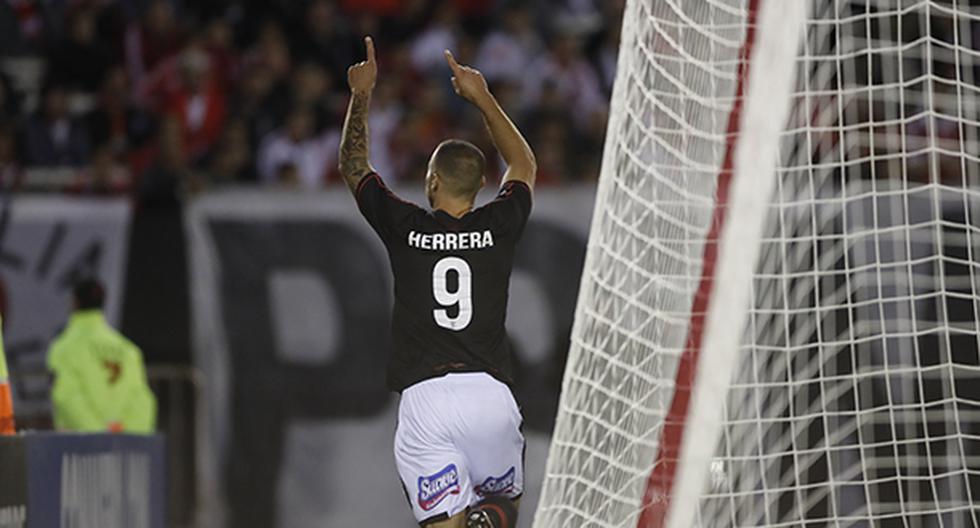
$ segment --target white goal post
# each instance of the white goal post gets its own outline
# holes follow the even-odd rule
[[[535,527],[835,526],[980,527],[980,423],[980,87],[980,8],[965,0],[628,0],[598,194],[556,425]]]

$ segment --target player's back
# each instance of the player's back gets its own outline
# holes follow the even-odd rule
[[[360,209],[386,245],[394,278],[394,304],[392,318],[392,350],[387,374],[389,388],[399,391],[413,383],[449,372],[485,371],[507,383],[511,382],[510,350],[504,326],[510,276],[515,248],[531,208],[531,191],[521,182],[509,182],[503,186],[496,199],[457,218],[441,210],[429,211],[396,198],[376,175],[368,175],[357,188],[357,198]]]

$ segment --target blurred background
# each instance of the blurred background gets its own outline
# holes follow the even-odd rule
[[[479,202],[492,196],[502,168],[478,113],[453,94],[441,50],[482,70],[498,99],[529,139],[540,165],[535,207],[515,264],[508,325],[519,369],[515,391],[526,416],[528,483],[522,525],[529,525],[546,456],[584,253],[615,68],[622,0],[245,0],[0,0],[0,298],[18,422],[21,429],[50,429],[49,378],[44,365],[48,343],[67,320],[69,286],[81,276],[96,275],[107,284],[109,321],[142,348],[160,405],[159,428],[168,434],[169,526],[414,526],[390,455],[397,398],[383,388],[391,289],[384,250],[359,215],[335,168],[340,129],[347,102],[346,67],[363,58],[363,35],[375,37],[381,66],[370,119],[372,164],[407,199],[422,200],[421,184],[430,150],[447,136],[469,139],[489,154],[491,181]]]

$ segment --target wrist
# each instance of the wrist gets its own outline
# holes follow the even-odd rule
[[[493,95],[489,91],[479,96],[474,98],[473,103],[477,108],[484,112],[489,110],[496,106],[496,101]]]
[[[370,89],[351,89],[351,95],[354,96],[370,96],[373,90],[373,88],[368,88]]]

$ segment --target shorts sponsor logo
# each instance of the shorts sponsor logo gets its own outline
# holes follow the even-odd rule
[[[474,487],[474,491],[481,496],[498,495],[512,490],[514,486],[516,472],[515,467],[512,467],[500,477],[489,477],[482,483]]]
[[[433,508],[446,497],[451,494],[458,494],[460,491],[458,470],[454,464],[450,464],[431,476],[423,476],[418,478],[418,504],[423,510],[427,511]]]

